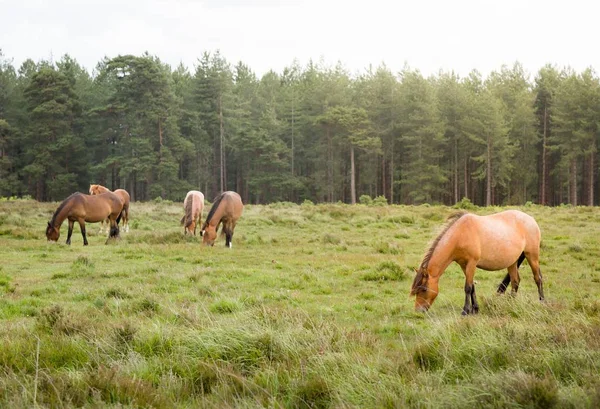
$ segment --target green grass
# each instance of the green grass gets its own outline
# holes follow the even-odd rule
[[[518,297],[496,296],[494,291],[506,272],[476,271],[480,315],[461,317],[464,277],[458,265],[451,265],[440,282],[440,294],[428,315],[414,313],[414,299],[408,296],[411,281],[429,241],[435,236],[446,217],[456,210],[438,206],[296,205],[289,203],[246,207],[234,234],[233,249],[226,249],[222,238],[212,249],[201,246],[201,237],[183,236],[179,223],[182,205],[165,201],[131,205],[131,232],[105,246],[106,237],[98,235],[99,225],[87,225],[90,245],[84,248],[77,225],[70,246],[66,246],[66,224],[57,245],[45,242],[45,223],[58,205],[23,201],[0,204],[0,407],[146,407],[165,408],[216,407],[355,408],[554,407],[591,408],[600,406],[600,208],[545,208],[533,205],[522,208],[537,219],[543,234],[541,261],[547,301],[539,303],[529,266],[523,265]],[[471,210],[485,215],[501,208]]]

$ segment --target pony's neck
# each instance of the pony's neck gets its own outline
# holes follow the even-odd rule
[[[450,252],[442,250],[439,250],[433,254],[429,262],[426,270],[429,276],[433,277],[437,277],[441,276],[449,265],[454,261],[451,256]]]
[[[426,270],[429,276],[438,277],[442,275],[446,269],[454,260],[451,242],[454,240],[453,233],[450,228],[438,243],[431,256],[426,267]]]
[[[66,206],[61,206],[55,213],[52,218],[51,225],[56,228],[60,228],[62,224],[67,217],[67,206],[65,205]]]

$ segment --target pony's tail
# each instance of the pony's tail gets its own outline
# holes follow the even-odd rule
[[[121,218],[123,214],[123,210],[121,210],[121,213],[120,211],[119,215],[116,220],[116,226],[117,224],[117,227],[120,222]]]
[[[498,293],[501,294],[505,292],[510,282],[510,275],[508,272],[500,284],[497,290]],[[517,269],[518,269],[524,260],[525,256],[524,252],[522,252],[517,261]]]
[[[189,196],[185,198],[187,199],[184,204],[184,210],[185,214],[183,218],[181,223],[184,224],[185,222],[185,228],[189,227],[192,223],[193,219],[192,215],[193,203],[193,196]]]
[[[185,221],[185,216],[186,218],[185,214],[181,219],[180,221],[180,225],[183,225]]]

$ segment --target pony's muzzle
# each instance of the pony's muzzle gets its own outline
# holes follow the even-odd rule
[[[420,305],[415,307],[415,311],[418,312],[424,313],[428,311],[429,307],[429,306],[424,305]]]

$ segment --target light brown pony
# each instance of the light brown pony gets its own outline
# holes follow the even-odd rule
[[[115,193],[121,200],[123,204],[123,212],[122,216],[123,222],[123,232],[129,232],[129,217],[130,195],[126,190],[122,189],[117,189],[112,193]],[[89,190],[90,195],[97,195],[102,193],[111,192],[110,189],[98,184],[91,184]],[[104,231],[105,222],[106,222],[107,227],[109,223],[108,219],[101,222],[100,234]]]
[[[224,232],[226,239],[226,246],[232,248],[232,238],[236,224],[243,211],[243,204],[240,195],[232,191],[226,191],[216,197],[204,223],[201,230],[201,234],[203,237],[203,244],[213,246],[217,236],[217,232],[221,223],[223,224],[222,234]]]
[[[184,234],[190,233],[191,234],[196,235],[196,228],[200,223],[204,205],[204,196],[202,192],[194,190],[187,192],[184,202],[184,215],[181,219],[180,224],[184,225]]]
[[[111,192],[100,194],[96,196],[86,195],[78,192],[71,195],[61,203],[48,223],[46,234],[48,241],[57,241],[60,236],[60,229],[64,220],[68,218],[69,224],[69,229],[66,244],[70,245],[74,222],[78,222],[82,233],[84,245],[88,245],[86,234],[85,222],[98,222],[108,219],[110,224],[110,231],[109,238],[119,236],[118,223],[120,219],[123,206],[120,198],[115,194]]]
[[[427,311],[438,295],[438,282],[447,267],[454,261],[460,265],[465,275],[465,302],[462,315],[477,313],[479,309],[476,297],[473,279],[476,268],[492,271],[508,268],[508,273],[498,288],[497,293],[504,293],[510,281],[513,295],[517,293],[520,280],[518,269],[523,260],[527,259],[537,285],[540,300],[544,299],[542,280],[539,261],[541,235],[538,223],[530,216],[517,210],[509,210],[486,216],[480,216],[464,212],[460,212],[449,217],[446,226],[432,243],[416,273],[412,286],[411,295],[416,295],[415,309],[422,312]]]

